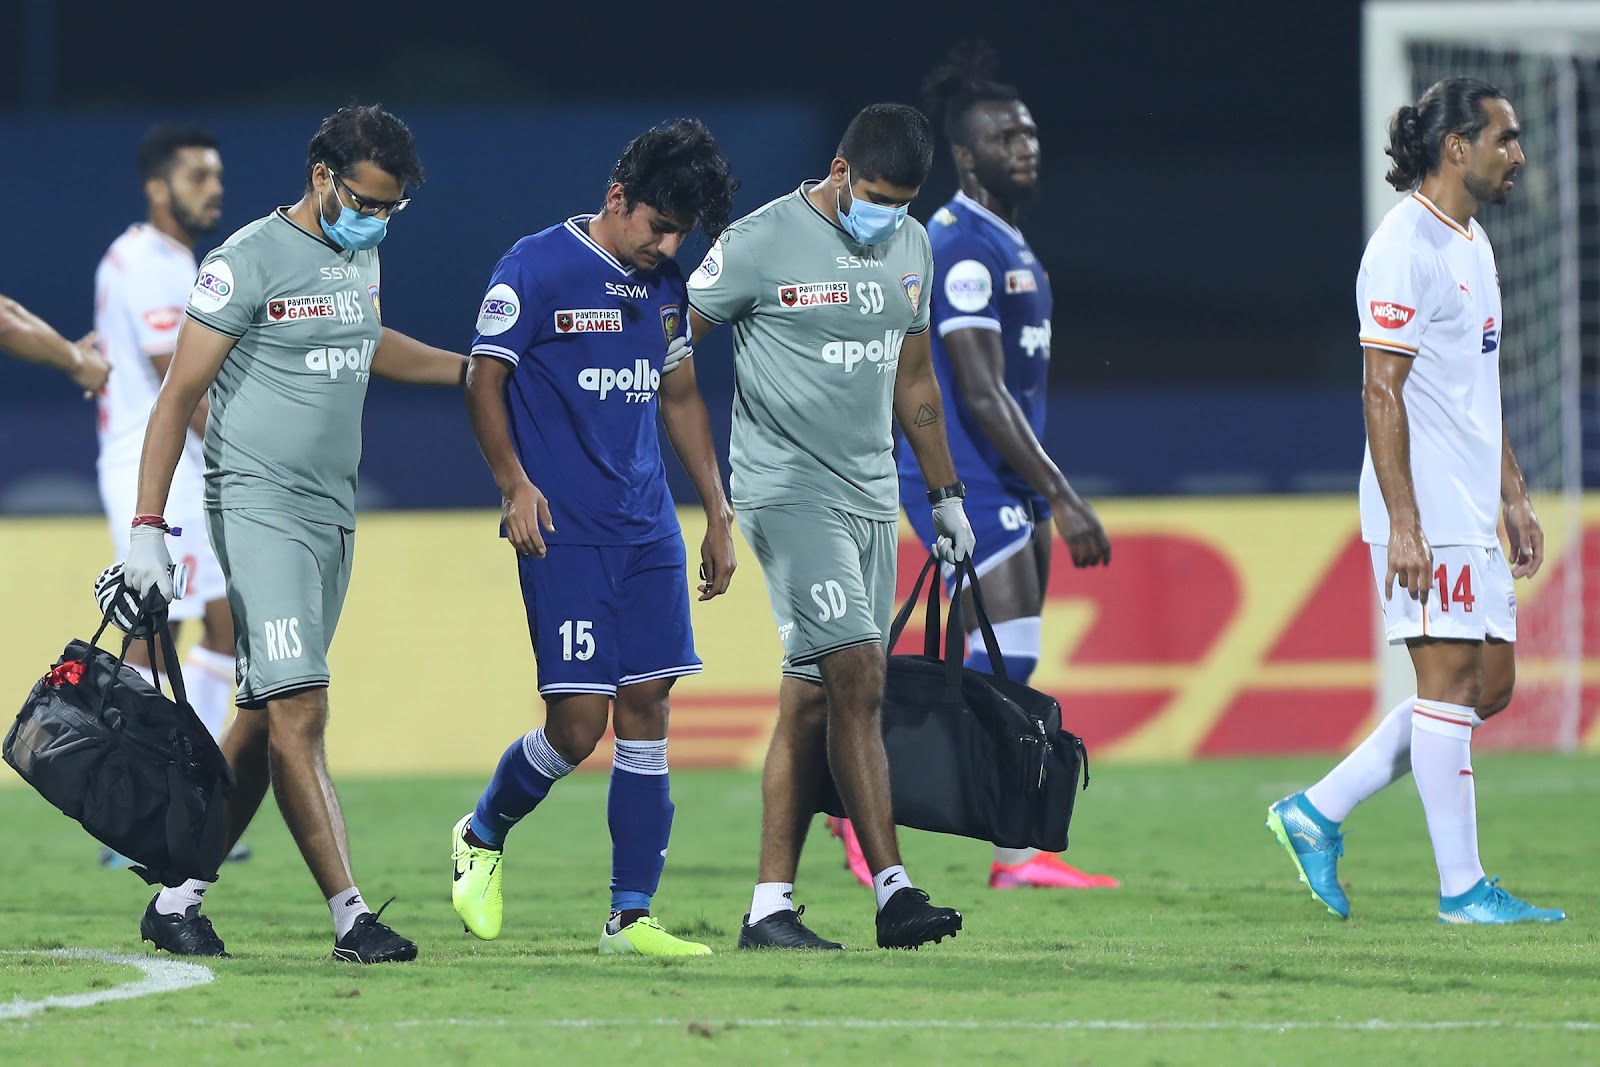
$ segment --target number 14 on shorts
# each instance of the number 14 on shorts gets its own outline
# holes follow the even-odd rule
[[[1434,571],[1433,583],[1437,590],[1439,610],[1448,612],[1452,603],[1458,605],[1462,611],[1468,613],[1472,612],[1475,599],[1472,587],[1472,574],[1470,566],[1462,565],[1457,568],[1457,576],[1451,582],[1449,565],[1441,562]]]

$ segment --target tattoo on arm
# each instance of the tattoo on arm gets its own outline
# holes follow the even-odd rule
[[[913,421],[914,426],[918,428],[924,428],[938,422],[940,417],[937,411],[928,403],[922,403],[916,411]]]

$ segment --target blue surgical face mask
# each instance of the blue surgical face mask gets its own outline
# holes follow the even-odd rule
[[[381,217],[363,215],[345,204],[339,195],[335,182],[333,191],[341,209],[339,217],[330,225],[321,210],[321,199],[319,198],[319,220],[323,231],[330,241],[347,250],[364,250],[374,248],[382,241],[386,233],[387,220]]]
[[[900,227],[908,216],[909,205],[894,207],[873,203],[857,196],[847,214],[841,202],[838,207],[839,224],[861,245],[877,245],[892,236]],[[847,169],[847,185],[850,179]]]

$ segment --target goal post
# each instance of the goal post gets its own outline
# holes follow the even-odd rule
[[[1495,249],[1504,305],[1500,355],[1505,421],[1553,550],[1538,580],[1518,583],[1518,686],[1512,709],[1483,736],[1487,743],[1511,747],[1574,749],[1581,721],[1585,617],[1582,520],[1584,350],[1600,343],[1600,237],[1594,234],[1600,190],[1600,93],[1600,2],[1583,0],[1368,0],[1363,9],[1362,108],[1364,217],[1369,235],[1401,196],[1383,180],[1391,162],[1385,154],[1390,116],[1434,82],[1450,75],[1478,76],[1505,90],[1523,125],[1527,167],[1507,205],[1489,207],[1480,217]],[[1377,709],[1386,710],[1414,690],[1414,675],[1405,649],[1386,646],[1379,626],[1374,629],[1378,660]]]

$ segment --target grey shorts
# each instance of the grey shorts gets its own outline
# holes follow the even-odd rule
[[[301,689],[329,684],[327,656],[349,584],[353,553],[353,531],[334,525],[311,522],[281,510],[248,508],[206,512],[208,531],[227,583],[227,594],[235,627],[237,695],[235,702],[241,708],[259,709],[268,701]]]
[[[868,519],[822,505],[780,504],[738,511],[738,519],[765,576],[771,606],[785,652],[783,674],[819,683],[821,676],[816,664],[830,653],[853,645],[886,640],[894,608],[898,522]]]

